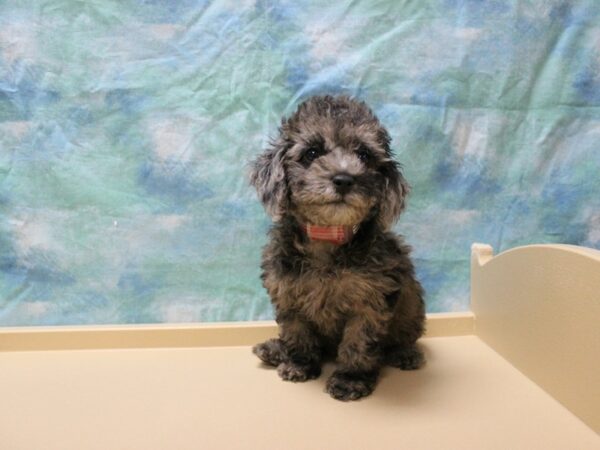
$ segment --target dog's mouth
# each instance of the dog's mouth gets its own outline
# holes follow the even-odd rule
[[[326,205],[354,207],[358,207],[365,200],[359,196],[355,194],[347,194],[345,195],[339,195],[326,201],[321,204]]]
[[[357,195],[349,194],[344,195],[338,195],[334,197],[327,199],[315,199],[312,201],[304,203],[305,205],[315,207],[333,208],[348,209],[346,208],[355,209],[361,209],[364,205],[365,199]]]
[[[351,193],[344,195],[334,195],[324,198],[314,198],[309,201],[300,203],[296,203],[297,210],[303,222],[317,224],[324,226],[355,225],[363,221],[366,216],[373,205],[373,200],[369,201],[358,194]]]
[[[338,197],[327,199],[311,199],[308,201],[301,202],[305,204],[303,205],[316,207],[323,206],[327,206],[342,205],[351,206],[350,202],[349,202],[347,197],[337,196]]]

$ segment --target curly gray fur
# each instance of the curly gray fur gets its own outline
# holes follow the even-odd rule
[[[415,343],[424,331],[424,311],[423,290],[416,278],[409,255],[410,249],[390,228],[403,210],[409,187],[392,155],[389,135],[366,104],[346,97],[318,96],[303,102],[291,117],[282,121],[278,136],[252,166],[251,181],[274,224],[270,232],[270,240],[263,252],[262,279],[274,306],[280,330],[280,337],[255,346],[253,351],[263,362],[277,367],[281,379],[297,382],[319,377],[322,360],[329,354],[336,358],[337,368],[327,383],[327,390],[335,399],[354,400],[370,394],[375,387],[380,369],[385,364],[408,370],[420,367],[425,359]],[[358,226],[358,230],[350,242],[340,245],[310,239],[304,232],[304,224]]]

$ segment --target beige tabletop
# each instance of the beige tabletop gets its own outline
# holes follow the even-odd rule
[[[320,379],[302,384],[280,382],[275,371],[261,366],[246,347],[25,352],[0,352],[0,448],[4,450],[231,449],[416,449],[600,449],[600,437],[474,336],[424,339],[423,344],[429,361],[424,369],[414,372],[386,369],[374,395],[359,402],[344,403],[333,400],[324,391],[325,378],[333,368],[328,365]]]

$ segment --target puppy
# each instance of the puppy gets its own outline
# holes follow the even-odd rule
[[[279,337],[255,346],[252,351],[265,363],[276,367],[282,380],[298,382],[316,378],[320,375],[323,358],[335,356],[337,367],[325,386],[329,394],[339,400],[355,400],[368,395],[374,390],[381,366],[388,365],[407,370],[418,369],[424,362],[423,354],[414,344],[424,331],[424,292],[416,278],[408,247],[390,229],[402,211],[409,187],[392,155],[389,135],[366,104],[347,97],[317,96],[302,103],[291,117],[282,121],[278,136],[253,163],[250,179],[274,224],[262,258],[262,281],[271,298],[280,330]]]

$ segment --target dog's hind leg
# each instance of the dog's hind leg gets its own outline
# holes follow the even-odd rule
[[[384,355],[384,363],[390,366],[399,368],[403,370],[416,370],[423,366],[425,362],[425,358],[423,352],[414,344],[407,346],[395,346],[386,348]]]
[[[265,342],[255,345],[252,349],[253,353],[262,361],[267,364],[276,367],[280,364],[288,360],[282,341],[278,338],[274,339],[270,339]]]
[[[425,312],[422,287],[414,278],[405,277],[402,281],[400,290],[385,297],[388,305],[395,308],[395,315],[390,328],[390,334],[387,338],[384,346],[383,359],[384,364],[404,370],[417,370],[425,364],[425,357],[421,349],[416,345],[416,341],[425,333]]]

